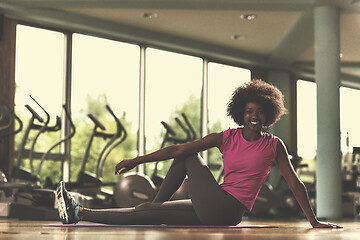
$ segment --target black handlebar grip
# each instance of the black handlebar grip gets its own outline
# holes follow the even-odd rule
[[[169,133],[170,134],[174,136],[177,134],[175,132],[166,122],[162,121],[161,122],[161,123]]]
[[[88,113],[88,117],[94,122],[96,126],[100,127],[102,130],[106,130],[106,128],[94,115],[90,113],[89,115]]]
[[[41,117],[40,116],[37,112],[36,114],[36,111],[28,105],[26,103],[25,107],[30,111],[34,118],[36,118],[39,122],[43,123],[44,121],[45,120]]]
[[[106,108],[108,111],[113,117],[116,123],[117,129],[117,133],[116,133],[119,137],[121,134],[123,130],[125,133],[125,129],[124,127],[121,123],[117,116],[114,113],[109,105],[106,105]]]
[[[180,120],[179,118],[175,117],[175,120],[179,126],[184,130],[182,131],[188,132],[188,131],[181,121]]]
[[[106,108],[112,116],[116,116],[115,115],[110,106],[108,105],[106,105]]]

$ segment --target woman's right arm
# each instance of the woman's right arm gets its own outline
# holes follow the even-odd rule
[[[198,140],[197,140],[183,144],[177,144],[166,147],[149,154],[141,156],[131,159],[127,159],[120,162],[116,165],[115,170],[115,175],[124,173],[132,169],[138,165],[144,163],[157,161],[161,161],[177,157],[189,155],[197,153],[211,148],[216,147],[220,148],[222,141],[222,132],[218,133],[213,133],[206,136]]]

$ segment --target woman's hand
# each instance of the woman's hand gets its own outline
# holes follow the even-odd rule
[[[126,172],[132,169],[138,165],[138,163],[136,163],[135,159],[127,159],[118,163],[115,168],[115,175],[118,175]]]
[[[312,224],[313,228],[343,228],[342,226],[331,223],[317,221],[313,226]]]

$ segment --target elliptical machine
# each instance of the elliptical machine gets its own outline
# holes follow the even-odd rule
[[[73,136],[75,135],[76,131],[76,129],[66,105],[63,105],[62,107],[65,114],[65,118],[69,121],[70,125],[70,130],[69,134],[65,136],[61,139],[53,144],[41,157],[39,165],[36,174],[38,176],[40,176],[40,174],[44,161],[48,158],[52,151],[54,149],[61,144],[65,142],[70,141]],[[53,189],[57,188],[56,187],[56,186],[53,182],[50,177],[46,177],[44,188]],[[61,153],[60,156],[61,161],[64,161],[65,155],[64,157]]]
[[[6,106],[0,103],[0,144],[3,139],[2,138],[8,137],[12,135],[16,134],[22,130],[23,124],[19,117]],[[6,211],[9,207],[10,202],[13,201],[13,191],[19,189],[23,187],[31,187],[28,185],[24,186],[24,184],[14,184],[9,182],[5,174],[0,170],[0,207],[3,211],[0,211],[0,217],[8,217],[11,211]],[[19,123],[19,128],[13,131],[10,131],[14,124],[15,120]]]
[[[16,182],[2,182],[0,185],[0,189],[5,192],[5,197],[1,199],[2,216],[6,217],[23,219],[34,220],[55,220],[59,218],[56,209],[56,192],[49,189],[42,189],[38,183],[38,177],[30,171],[18,169],[21,172],[22,171],[26,173],[21,176],[29,176],[34,177],[35,181],[27,181],[24,178],[16,179]],[[21,150],[24,150],[25,143],[29,133],[30,129],[33,124],[35,119],[39,119],[39,123],[44,121],[29,105],[26,105],[27,109],[33,114],[31,118],[21,145]],[[14,134],[20,131],[22,127],[22,123],[20,123],[20,119],[14,114],[12,120],[17,119],[19,122],[20,128],[9,134]],[[33,149],[29,151],[33,151]]]
[[[93,128],[86,146],[80,171],[78,172],[77,182],[70,182],[66,183],[67,190],[76,191],[83,195],[91,197],[91,207],[95,208],[102,207],[100,208],[109,207],[115,207],[114,192],[103,187],[106,186],[115,186],[117,183],[109,182],[104,182],[102,177],[103,169],[106,159],[112,150],[126,140],[127,135],[126,130],[112,110],[109,105],[105,107],[114,119],[116,124],[116,133],[105,133],[106,128],[97,117],[90,113],[88,116],[94,124]],[[105,140],[109,139],[101,151],[97,159],[96,173],[86,171],[86,165],[88,161],[92,144],[95,137],[102,138]],[[103,197],[99,199],[98,194]]]
[[[19,117],[10,109],[4,105],[2,104],[0,104],[0,122],[8,120],[6,121],[8,122],[1,126],[0,127],[0,140],[1,142],[1,137],[8,137],[16,134],[22,131],[23,127],[23,124]],[[8,131],[13,127],[15,121],[18,122],[19,125],[17,129],[11,132]]]
[[[8,137],[14,135],[18,133],[22,130],[23,126],[23,124],[19,117],[11,110],[7,107],[4,105],[0,103],[0,143],[2,142],[2,138]],[[7,182],[7,178],[5,174],[1,171],[0,172],[0,183],[2,183]],[[17,129],[13,131],[9,131],[13,126],[16,120],[17,123],[18,121],[18,125],[19,125]],[[1,192],[0,194],[0,200],[1,198]]]
[[[35,186],[40,186],[40,181],[39,175],[35,173],[33,165],[33,160],[35,156],[41,157],[42,153],[35,153],[35,146],[40,135],[47,131],[49,132],[52,131],[52,132],[59,131],[61,126],[61,120],[57,115],[56,122],[54,126],[48,126],[50,120],[50,116],[46,110],[31,96],[32,99],[40,108],[44,113],[46,117],[45,121],[31,106],[27,104],[24,106],[31,112],[31,117],[29,120],[28,125],[23,136],[20,146],[17,153],[17,164],[13,168],[12,177],[13,181],[18,182],[31,182]],[[30,149],[26,149],[25,147],[28,140],[29,136],[31,130],[36,130],[37,133],[31,145]],[[22,161],[26,154],[28,156],[29,160],[30,169],[26,169],[21,166]],[[42,124],[36,124],[34,120],[38,120],[37,121]]]

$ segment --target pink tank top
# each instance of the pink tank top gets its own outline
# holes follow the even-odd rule
[[[261,187],[269,173],[277,154],[276,151],[278,140],[278,138],[270,134],[263,132],[261,137],[255,141],[249,141],[245,140],[242,134],[242,128],[223,130],[223,140],[222,145],[220,148],[223,158],[224,172],[224,180],[221,186],[224,190],[233,196],[245,206],[250,213]]]

